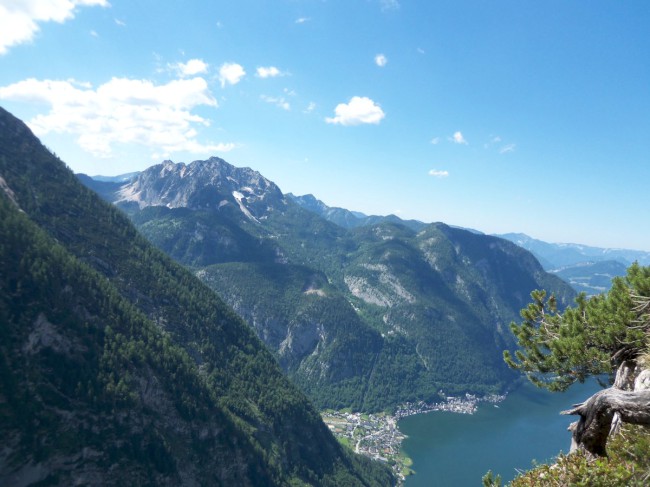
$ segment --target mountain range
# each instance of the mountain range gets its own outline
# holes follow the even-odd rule
[[[389,410],[407,401],[436,401],[446,394],[503,392],[515,378],[501,360],[502,349],[514,346],[508,325],[528,302],[530,291],[541,287],[557,294],[560,303],[569,304],[575,293],[565,282],[544,271],[532,254],[508,241],[439,223],[405,222],[396,217],[369,217],[340,209],[330,211],[314,198],[284,195],[278,186],[250,168],[236,168],[220,158],[183,164],[167,161],[151,167],[126,182],[98,181],[79,174],[80,180],[125,211],[144,236],[177,261],[188,267],[242,316],[274,354],[282,367],[319,408],[346,408],[365,411]],[[360,220],[359,225],[330,222],[335,214],[342,221]]]
[[[650,252],[624,249],[601,248],[577,244],[551,243],[532,238],[520,232],[494,235],[513,242],[531,252],[539,261],[546,271],[556,274],[571,285],[578,292],[584,292],[589,296],[607,291],[611,286],[612,278],[625,275],[628,267],[635,261],[643,265],[650,265]],[[396,215],[382,216],[370,216],[340,208],[330,207],[312,195],[296,196],[289,192],[288,196],[301,206],[345,228],[354,228],[384,221],[400,222],[417,231],[423,229],[427,224],[416,220],[400,220]],[[478,230],[466,229],[469,231],[480,234]]]
[[[0,437],[0,485],[259,485],[386,486],[395,484],[390,469],[354,454],[337,442],[303,393],[285,377],[273,356],[246,323],[207,286],[144,239],[123,213],[80,184],[71,171],[36,139],[27,126],[0,107]]]
[[[612,278],[619,276],[625,276],[627,268],[636,261],[641,265],[650,265],[650,252],[625,249],[602,248],[570,243],[550,243],[535,239],[520,233],[509,233],[498,236],[511,241],[533,253],[546,270],[557,275],[569,283],[579,292],[584,292],[588,295],[600,294],[610,289]]]

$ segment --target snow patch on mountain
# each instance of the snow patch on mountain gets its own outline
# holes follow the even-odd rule
[[[260,222],[251,214],[251,213],[246,207],[243,202],[245,198],[243,194],[237,191],[233,191],[232,194],[239,206],[241,211],[250,219],[258,223]]]

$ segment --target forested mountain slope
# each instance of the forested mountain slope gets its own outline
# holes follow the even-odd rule
[[[249,327],[208,288],[140,236],[125,215],[82,186],[65,165],[44,148],[24,124],[0,108],[0,433],[4,441],[0,454],[0,485],[73,485],[391,485],[391,472],[351,453],[338,444],[302,393],[286,379],[275,361]]]
[[[513,342],[507,324],[516,317],[532,289],[544,288],[557,294],[561,302],[568,303],[574,294],[567,284],[545,272],[531,254],[507,241],[439,224],[411,228],[389,218],[350,229],[334,224],[283,195],[278,186],[249,168],[236,168],[218,158],[184,164],[167,161],[147,169],[114,192],[113,201],[128,212],[137,226],[153,243],[180,262],[193,268],[199,277],[222,296],[242,316],[273,351],[284,368],[320,407],[348,407],[370,411],[390,408],[410,400],[438,401],[439,393],[496,392],[505,389],[513,377],[501,359],[501,349]]]
[[[415,220],[404,220],[394,215],[382,216],[374,215],[370,216],[360,213],[337,207],[330,207],[310,194],[298,196],[288,193],[286,196],[303,208],[315,213],[323,218],[344,228],[355,228],[363,226],[370,226],[382,223],[398,223],[406,226],[416,231],[422,230],[428,225],[423,222]]]

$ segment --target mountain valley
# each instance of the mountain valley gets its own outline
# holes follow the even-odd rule
[[[396,217],[368,217],[338,209],[344,220],[361,219],[364,224],[341,226],[302,206],[295,196],[285,196],[275,184],[249,168],[237,168],[218,158],[184,164],[168,161],[145,170],[127,182],[96,181],[80,174],[80,179],[126,212],[139,229],[151,242],[196,273],[248,322],[273,353],[288,374],[320,408],[347,408],[369,412],[390,410],[406,402],[436,402],[444,395],[468,392],[482,394],[501,392],[509,388],[514,376],[503,363],[500,352],[513,344],[508,324],[517,317],[533,289],[544,288],[556,293],[561,303],[568,304],[574,296],[573,290],[559,279],[545,272],[531,254],[507,241],[439,223],[404,222]]]

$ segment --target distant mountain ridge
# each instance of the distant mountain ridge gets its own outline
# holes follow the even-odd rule
[[[584,262],[559,268],[549,271],[567,281],[579,292],[584,292],[588,295],[600,294],[610,290],[613,277],[622,277],[626,275],[628,266],[618,261],[612,260],[604,260],[606,261]]]
[[[286,371],[320,407],[347,407],[368,411],[389,409],[409,400],[437,401],[441,390],[447,393],[502,391],[514,377],[501,360],[501,350],[512,342],[507,323],[516,319],[531,290],[542,287],[556,293],[562,303],[569,303],[574,292],[560,280],[544,272],[532,255],[507,241],[440,224],[406,223],[396,217],[368,217],[341,209],[330,211],[313,197],[302,197],[300,204],[254,170],[235,167],[218,158],[184,164],[164,163],[153,166],[114,190],[112,202],[124,209],[147,238],[181,263],[190,266],[201,279],[220,294],[251,326],[274,353]],[[335,215],[348,226],[331,222]]]
[[[286,196],[302,207],[317,214],[325,219],[345,228],[349,229],[364,226],[368,226],[386,222],[389,222],[402,224],[416,231],[422,230],[429,224],[415,220],[404,220],[394,215],[382,216],[373,215],[369,216],[362,213],[337,207],[330,207],[320,200],[310,194],[299,196],[288,193]]]
[[[496,235],[511,241],[533,253],[545,267],[555,269],[585,262],[616,261],[628,266],[635,262],[645,266],[650,264],[650,252],[636,250],[612,248],[603,248],[571,243],[550,243],[539,240],[522,233],[509,233]]]
[[[105,176],[99,175],[91,176],[91,179],[96,180],[94,181],[113,183],[118,183],[122,184],[130,181],[134,179],[141,171],[137,171],[114,176]]]
[[[611,286],[612,278],[626,275],[626,270],[632,263],[637,262],[642,265],[650,265],[650,252],[625,249],[602,248],[570,243],[550,243],[535,239],[521,233],[509,233],[497,236],[507,239],[528,250],[534,254],[547,271],[554,273],[568,282],[579,292],[584,292],[590,295],[597,294],[607,291]]]
[[[532,238],[522,233],[509,233],[496,236],[510,241],[532,252],[546,270],[557,275],[573,286],[576,291],[591,295],[605,292],[610,288],[612,278],[625,275],[627,267],[636,261],[644,265],[650,264],[650,252],[622,249],[601,248],[575,244],[554,244]],[[311,195],[295,196],[289,192],[288,196],[301,206],[344,228],[354,228],[386,221],[400,222],[416,230],[424,228],[427,224],[414,220],[404,221],[393,215],[385,217],[369,217],[365,214],[328,206]],[[465,229],[480,234],[483,232],[470,229]]]

